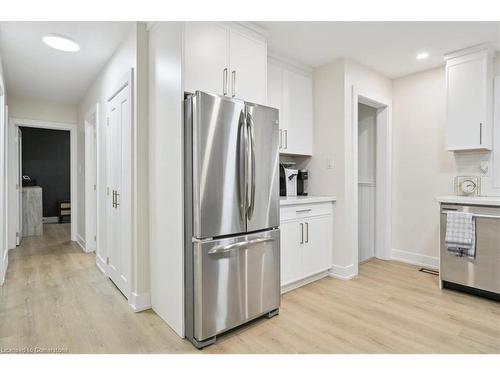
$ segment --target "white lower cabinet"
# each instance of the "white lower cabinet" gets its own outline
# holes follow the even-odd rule
[[[283,292],[293,289],[323,276],[331,268],[332,246],[333,216],[331,203],[320,203],[322,204],[289,206],[281,208],[281,286]]]

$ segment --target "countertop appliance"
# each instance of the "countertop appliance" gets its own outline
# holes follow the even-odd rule
[[[442,287],[464,291],[495,299],[500,301],[500,207],[472,205],[466,205],[442,203],[440,210],[440,279]],[[476,246],[474,259],[457,256],[448,251],[445,243],[447,215],[448,211],[468,212],[473,214],[476,230]]]
[[[198,348],[213,344],[217,335],[262,315],[273,316],[277,314],[280,304],[279,156],[279,125],[277,109],[197,91],[185,100],[185,317],[185,335]]]
[[[302,169],[298,171],[297,182],[297,195],[302,196],[307,196],[308,194],[308,173],[307,169]]]
[[[297,182],[298,170],[294,168],[288,168],[285,164],[280,164],[280,196],[291,196],[289,197],[297,196]]]

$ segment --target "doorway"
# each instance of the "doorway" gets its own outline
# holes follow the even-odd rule
[[[8,167],[8,223],[7,227],[8,235],[8,248],[12,249],[19,245],[23,235],[23,227],[26,223],[23,219],[23,203],[30,199],[27,195],[31,187],[33,197],[41,194],[41,198],[34,198],[42,201],[41,213],[42,217],[42,223],[53,223],[63,221],[68,221],[71,242],[77,240],[76,230],[77,226],[77,210],[78,206],[76,190],[77,161],[76,144],[76,125],[10,118],[8,132],[8,149],[7,153]],[[45,191],[35,192],[35,187],[43,184],[49,188]],[[58,158],[56,154],[67,152],[67,158]],[[64,137],[68,141],[65,149],[60,145]],[[23,141],[31,143],[23,148]],[[33,209],[40,210],[39,202]],[[63,169],[66,177],[59,175]],[[25,215],[29,207],[24,207]],[[26,140],[29,133],[31,140]],[[54,142],[53,146],[47,143]]]
[[[361,263],[375,257],[375,214],[376,206],[375,202],[376,192],[376,153],[377,109],[358,102],[358,250],[358,262]]]
[[[87,112],[85,119],[85,240],[85,252],[97,252],[98,247],[97,243],[99,226],[98,203],[98,178],[99,174],[98,155],[98,144],[97,132],[99,120],[99,104],[97,104]]]

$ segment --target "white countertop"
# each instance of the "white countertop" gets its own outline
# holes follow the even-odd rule
[[[500,197],[475,196],[466,196],[449,195],[445,196],[440,196],[435,199],[440,203],[445,203],[466,204],[474,205],[495,206],[500,207]]]
[[[301,204],[317,203],[324,202],[332,202],[336,201],[336,197],[330,196],[296,196],[294,197],[280,197],[280,204],[281,206]]]

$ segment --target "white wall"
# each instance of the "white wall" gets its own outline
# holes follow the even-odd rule
[[[352,96],[353,86],[360,94],[377,99],[390,101],[392,97],[392,84],[391,80],[375,72],[352,61],[342,59],[315,69],[313,74],[314,86],[314,154],[309,164],[311,187],[311,195],[335,195],[337,199],[335,206],[333,263],[332,274],[337,276],[346,278],[354,276],[357,271],[357,265],[355,259],[358,249],[352,240],[355,219],[354,206],[346,201],[351,198],[353,186],[348,176],[353,167],[353,158],[345,157],[346,150],[353,145],[345,143],[351,142],[353,133],[352,112],[353,105]],[[333,168],[328,168],[329,161],[333,161]]]
[[[408,256],[425,264],[434,265],[438,254],[439,238],[439,220],[438,205],[435,200],[437,196],[453,193],[453,179],[457,172],[453,153],[445,151],[445,121],[446,117],[445,98],[445,77],[444,68],[438,68],[408,76],[394,81],[393,120],[393,186],[392,213],[393,217],[392,246],[396,251],[396,256]]]
[[[73,104],[57,102],[36,98],[14,96],[10,95],[8,99],[9,113],[9,117],[15,118],[35,120],[73,124],[76,124],[78,120],[77,106]]]
[[[183,24],[178,22],[156,22],[149,31],[149,94],[150,106],[149,151],[150,231],[151,277],[151,294],[153,310],[174,329],[179,336],[184,337],[184,298],[183,227],[183,135],[182,126],[183,122],[182,55],[182,38]]]
[[[7,242],[7,212],[6,208],[7,204],[6,173],[6,155],[7,125],[5,107],[6,91],[1,56],[0,57],[0,285],[3,284],[5,276],[5,271],[7,267],[7,253],[8,249]]]
[[[132,294],[129,303],[138,310],[150,307],[149,261],[148,226],[148,171],[147,164],[148,158],[147,145],[148,109],[147,85],[147,32],[144,23],[135,23],[126,37],[83,96],[78,106],[79,144],[79,160],[84,161],[84,122],[86,113],[99,102],[99,114],[100,122],[97,129],[99,142],[98,146],[102,167],[105,160],[105,132],[104,127],[106,119],[107,101],[108,97],[116,91],[127,75],[133,68],[133,119],[132,123],[133,135],[132,156],[133,160],[132,187],[132,231]],[[103,263],[106,258],[105,225],[105,188],[100,188],[99,192],[100,224],[98,242],[98,256]],[[84,213],[85,205],[84,189],[80,189],[79,200],[80,204],[79,209],[78,232],[84,239],[85,231]],[[79,169],[78,186],[84,186],[84,166]],[[105,168],[101,167],[99,171],[99,180],[104,183],[106,179]]]

